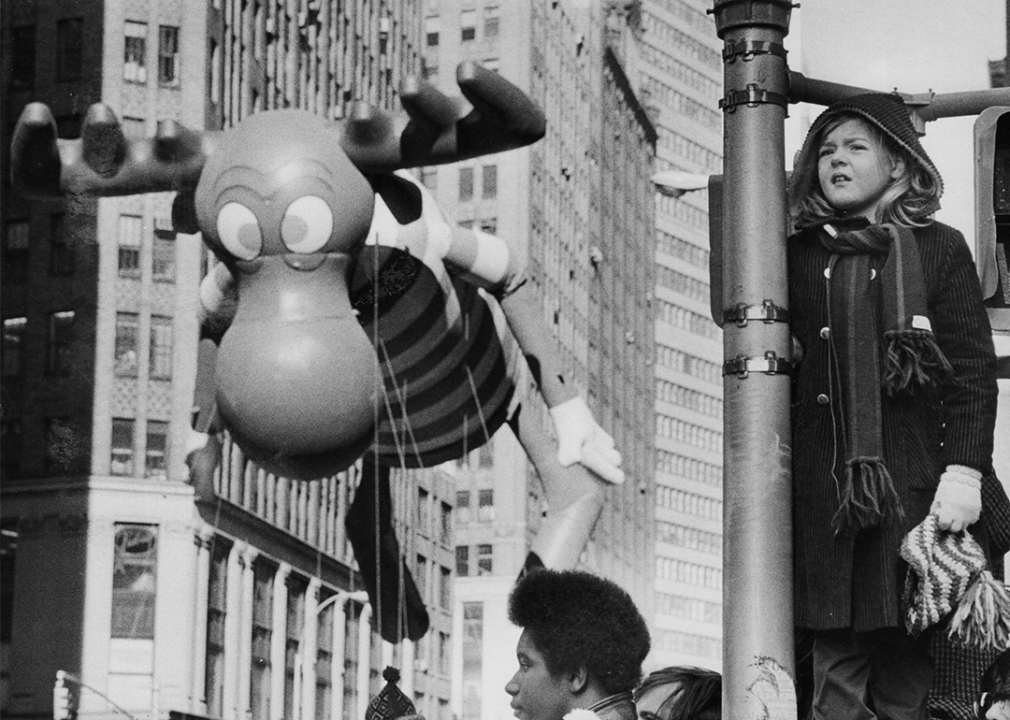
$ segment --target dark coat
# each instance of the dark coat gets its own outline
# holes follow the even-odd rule
[[[943,387],[890,400],[882,392],[883,454],[905,512],[904,520],[883,528],[835,534],[830,523],[839,505],[837,484],[844,476],[844,449],[838,438],[838,397],[833,395],[828,382],[828,343],[820,335],[827,323],[825,271],[830,256],[810,229],[790,237],[788,247],[791,329],[804,350],[794,381],[792,412],[796,625],[816,630],[851,627],[858,631],[904,625],[900,599],[906,568],[898,553],[904,535],[927,516],[942,471],[952,463],[990,471],[997,397],[995,352],[973,260],[962,234],[946,225],[934,223],[914,231],[921,257],[930,319],[938,344],[954,368],[955,379]],[[873,261],[878,273],[885,256],[876,256]]]

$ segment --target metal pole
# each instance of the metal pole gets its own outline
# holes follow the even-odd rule
[[[725,430],[724,437],[724,560],[723,719],[796,719],[794,671],[792,576],[792,509],[789,407],[791,354],[787,307],[784,119],[788,100],[788,70],[782,41],[787,33],[792,5],[788,0],[715,0],[714,11],[718,35],[724,42],[724,141],[723,236],[723,294]]]

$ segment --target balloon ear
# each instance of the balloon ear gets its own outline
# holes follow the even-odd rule
[[[172,224],[177,233],[194,234],[200,231],[197,219],[195,201],[195,191],[191,189],[185,189],[178,192],[173,202],[172,213]]]

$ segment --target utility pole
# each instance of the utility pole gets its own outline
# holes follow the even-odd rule
[[[794,720],[797,713],[794,663],[792,572],[792,506],[789,404],[791,355],[787,300],[784,128],[789,92],[784,42],[793,5],[789,0],[715,0],[714,11],[718,35],[724,42],[724,171],[722,224],[724,365],[724,526],[723,717],[738,720],[765,718]]]

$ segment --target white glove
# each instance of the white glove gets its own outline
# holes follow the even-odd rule
[[[622,461],[621,454],[616,450],[613,438],[598,425],[584,399],[578,396],[549,409],[558,438],[558,460],[562,467],[568,467],[578,462],[604,480],[612,484],[622,484],[625,479],[624,473],[619,467]]]
[[[949,465],[941,476],[930,511],[937,516],[940,529],[959,532],[978,520],[981,512],[981,472],[969,467],[958,465]]]

